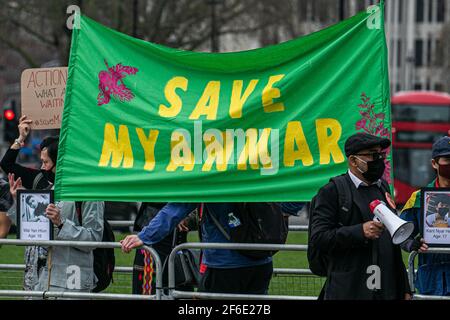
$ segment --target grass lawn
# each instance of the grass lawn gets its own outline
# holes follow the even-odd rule
[[[24,264],[24,251],[25,247],[21,246],[8,246],[2,245],[4,246],[0,246],[0,264]],[[131,254],[123,254],[119,249],[115,250],[116,262],[116,266],[132,266],[134,256]],[[116,241],[119,241],[124,238],[127,234],[119,233],[115,233]],[[16,239],[16,235],[11,235],[7,237],[11,239]]]
[[[272,280],[270,288],[270,294],[297,295],[318,295],[324,280],[318,277],[308,276],[275,275]],[[277,253],[274,257],[274,268],[280,268],[307,269],[308,267],[306,252],[295,252],[283,251]],[[23,271],[10,271],[0,270],[0,290],[21,290],[23,278]],[[0,249],[0,264],[24,264],[24,247],[16,246],[7,246],[3,245]],[[120,274],[116,273],[114,277],[114,283],[104,292],[115,293],[131,293],[131,274]],[[115,250],[116,266],[126,266],[131,267],[133,263],[134,254],[124,254],[118,248]],[[287,244],[307,244],[307,232],[290,232],[288,238]],[[196,232],[191,232],[188,237],[188,242],[198,242],[198,237]],[[122,239],[127,235],[122,233],[116,233],[116,242]],[[403,253],[404,261],[407,266],[408,254]],[[14,239],[16,235],[12,235],[8,237]]]

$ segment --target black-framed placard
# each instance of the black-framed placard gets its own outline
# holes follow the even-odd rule
[[[450,188],[421,188],[421,233],[428,246],[435,247],[450,247],[450,226],[449,228],[450,221],[449,217],[450,209]]]
[[[47,218],[45,210],[50,203],[54,203],[53,196],[53,190],[17,190],[17,238],[24,240],[53,240],[53,223]]]

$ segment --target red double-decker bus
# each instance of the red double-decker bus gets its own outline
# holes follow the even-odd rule
[[[394,164],[394,178],[395,196],[397,205],[402,205],[407,201],[412,192],[427,185],[436,176],[430,164],[431,156],[431,148],[434,141],[441,137],[449,134],[450,124],[450,95],[446,93],[430,91],[406,91],[395,94],[391,99],[392,113],[393,158]]]

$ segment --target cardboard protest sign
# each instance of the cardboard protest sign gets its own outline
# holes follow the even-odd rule
[[[33,120],[32,128],[35,130],[44,129],[59,129],[61,126],[62,113],[63,111],[68,69],[67,67],[60,67],[56,68],[41,68],[27,69],[22,72],[21,81],[21,104],[22,106],[21,115],[27,115],[29,119]]]

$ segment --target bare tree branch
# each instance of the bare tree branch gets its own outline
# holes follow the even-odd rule
[[[33,36],[44,43],[45,43],[52,46],[54,45],[54,42],[46,38],[45,36],[38,33],[31,28],[29,27],[25,24],[23,24],[18,21],[14,19],[10,19],[11,23],[17,27],[22,29],[29,34]]]
[[[16,52],[26,61],[28,65],[32,68],[38,67],[38,63],[31,57],[31,55],[24,51],[21,47],[17,45],[13,42],[5,38],[0,34],[0,41],[1,41],[5,44],[11,49]]]

